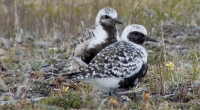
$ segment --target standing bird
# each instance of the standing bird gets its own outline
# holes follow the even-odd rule
[[[158,42],[155,40],[147,36],[147,32],[144,26],[138,24],[135,24],[128,26],[125,28],[119,41],[108,46],[98,53],[94,58],[88,65],[87,67],[82,67],[79,72],[68,74],[66,78],[69,80],[75,80],[90,84],[97,86],[97,87],[100,91],[110,93],[108,94],[114,93],[116,89],[121,88],[127,88],[135,86],[141,79],[141,78],[145,76],[146,73],[148,68],[147,63],[147,57],[148,55],[145,49],[142,45],[145,41],[149,41]]]
[[[117,12],[116,10],[112,8],[107,7],[100,10],[97,15],[95,25],[90,28],[86,29],[79,37],[77,44],[71,57],[69,58],[76,61],[81,66],[87,66],[94,57],[99,52],[107,46],[119,40],[119,37],[118,32],[115,26],[118,22],[118,24],[122,24],[122,22],[121,21],[117,19]],[[73,66],[72,68],[74,68]]]

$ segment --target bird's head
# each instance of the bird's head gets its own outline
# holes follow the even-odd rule
[[[101,24],[102,25],[114,27],[116,23],[117,24],[123,24],[117,17],[117,11],[116,10],[112,8],[107,7],[102,9],[98,12],[96,19],[96,24]]]
[[[138,44],[142,45],[145,41],[148,41],[157,42],[156,40],[148,36],[147,35],[147,31],[145,27],[141,25],[137,24],[133,24],[128,26],[127,26],[122,33],[121,38],[121,40],[130,41],[135,43]]]

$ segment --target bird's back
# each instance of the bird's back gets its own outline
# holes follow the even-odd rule
[[[114,77],[120,77],[124,78],[132,76],[135,72],[139,71],[143,63],[142,58],[145,57],[143,52],[132,43],[130,42],[123,41],[119,41],[108,46],[95,56],[93,60],[89,63],[88,67],[82,68],[81,69],[81,74],[77,74],[79,75],[78,78],[95,78]]]

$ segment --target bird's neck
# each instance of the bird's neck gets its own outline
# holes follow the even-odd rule
[[[108,36],[108,40],[112,42],[116,42],[119,36],[118,37],[118,32],[115,26],[113,27],[114,26],[109,26],[101,25],[103,29],[104,30],[105,30]]]

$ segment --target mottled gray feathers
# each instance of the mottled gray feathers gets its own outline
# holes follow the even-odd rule
[[[143,63],[141,59],[144,57],[144,56],[141,51],[136,48],[132,43],[123,41],[122,41],[111,44],[104,49],[98,54],[97,55],[86,68],[82,68],[80,69],[81,73],[85,73],[83,74],[82,74],[76,79],[81,78],[91,78],[114,77],[129,77],[133,75],[138,67],[137,63]]]

